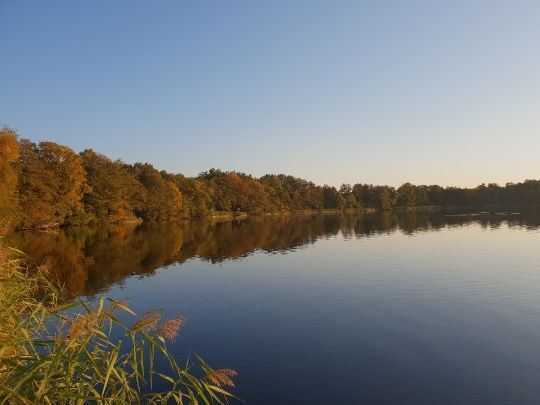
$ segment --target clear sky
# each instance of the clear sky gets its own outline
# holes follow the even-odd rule
[[[364,182],[397,185],[404,182],[470,185],[492,181],[502,183],[540,177],[540,0],[428,1],[316,1],[182,1],[108,1],[0,0],[0,123],[15,128],[24,137],[36,140],[50,139],[78,150],[89,148],[128,162],[147,161],[162,169],[192,175],[211,167],[235,169],[256,175],[282,172],[329,184]]]

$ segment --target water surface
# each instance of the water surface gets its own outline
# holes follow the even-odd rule
[[[540,394],[540,220],[538,215],[467,217],[410,215],[396,216],[300,216],[250,219],[240,222],[218,223],[193,223],[176,226],[72,230],[53,233],[26,233],[13,236],[13,240],[39,263],[50,267],[72,295],[96,296],[103,294],[128,300],[136,310],[163,309],[170,317],[181,312],[188,321],[172,350],[181,357],[196,352],[217,367],[230,367],[239,371],[237,393],[247,404],[402,404],[537,404]]]

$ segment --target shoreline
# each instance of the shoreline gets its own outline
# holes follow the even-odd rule
[[[535,206],[509,207],[471,207],[439,206],[431,205],[429,206],[403,207],[396,207],[391,210],[383,211],[373,208],[318,209],[290,210],[258,213],[224,211],[213,212],[207,215],[194,217],[184,217],[168,221],[154,223],[174,223],[207,220],[217,223],[221,222],[240,221],[253,218],[297,216],[338,215],[371,215],[385,213],[401,214],[408,213],[441,214],[449,217],[514,216],[520,215],[522,211],[526,211],[539,208]],[[140,218],[129,217],[124,220],[118,219],[111,221],[104,219],[84,224],[46,224],[42,226],[30,227],[12,230],[12,232],[25,232],[29,231],[48,232],[53,232],[58,229],[91,226],[110,226],[119,225],[136,227],[145,224],[152,224],[153,222],[144,221]]]

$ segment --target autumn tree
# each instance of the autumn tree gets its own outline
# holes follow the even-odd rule
[[[18,179],[15,164],[19,156],[19,147],[15,132],[9,129],[0,129],[0,233],[7,229],[8,225],[16,214],[17,201],[16,196]]]
[[[136,212],[144,210],[146,191],[144,187],[129,171],[128,166],[119,161],[113,162],[108,158],[91,150],[86,150],[80,154],[86,173],[89,187],[84,199],[85,210],[99,220],[104,219],[113,222],[125,221],[134,218]]]
[[[54,226],[63,225],[85,212],[83,210],[82,198],[87,189],[86,177],[81,158],[68,147],[59,145],[52,142],[42,142],[37,145],[27,140],[23,140],[20,144],[21,148],[19,194],[19,198],[22,215],[20,225],[25,228]]]
[[[376,209],[384,212],[389,211],[393,209],[396,203],[396,192],[394,188],[387,186],[377,186],[375,190],[376,196]]]
[[[323,188],[323,203],[325,209],[341,209],[343,205],[343,201],[342,197],[335,187],[325,185]]]
[[[255,214],[289,211],[355,208],[388,212],[397,207],[438,206],[449,209],[458,208],[482,208],[490,210],[502,207],[540,206],[540,180],[527,180],[522,183],[509,183],[504,186],[494,184],[483,185],[473,188],[445,187],[433,185],[414,185],[407,182],[397,189],[389,186],[365,184],[343,185],[338,189],[331,186],[319,186],[307,180],[283,174],[269,174],[259,178],[240,172],[211,169],[194,178],[157,170],[149,164],[136,163],[132,165],[110,159],[91,150],[87,150],[78,155],[68,148],[51,142],[33,143],[27,140],[18,142],[14,132],[4,128],[0,133],[0,217],[15,216],[21,228],[32,228],[86,223],[92,219],[111,222],[119,222],[137,217],[147,221],[172,221],[182,218],[205,217],[217,211],[244,212]]]
[[[416,187],[410,183],[406,183],[398,188],[397,193],[397,202],[398,206],[407,207],[412,207],[416,206],[417,198]]]
[[[209,214],[212,208],[212,198],[206,185],[203,181],[186,177],[179,174],[174,176],[174,182],[181,193],[183,197],[183,213],[184,217],[203,217]]]
[[[174,182],[172,176],[165,176],[149,164],[142,164],[138,163],[133,166],[131,170],[135,177],[144,187],[146,196],[144,204],[140,214],[146,220],[159,222],[178,219],[181,217],[182,203],[182,196]]]
[[[352,188],[350,184],[342,184],[339,190],[339,193],[341,197],[341,199],[343,203],[343,208],[359,208],[361,205],[353,193]]]

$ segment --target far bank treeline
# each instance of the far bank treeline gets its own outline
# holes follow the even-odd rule
[[[502,187],[495,184],[483,185],[471,189],[435,186],[417,186],[407,183],[398,188],[363,184],[343,185],[338,189],[328,185],[320,186],[305,180],[285,175],[268,175],[258,178],[241,173],[212,169],[193,178],[158,170],[148,163],[128,164],[110,159],[91,150],[86,150],[78,154],[69,148],[52,142],[33,143],[17,137],[13,131],[3,128],[0,132],[0,218],[12,218],[11,223],[19,228],[33,228],[70,225],[80,225],[98,221],[119,222],[134,220],[157,222],[207,216],[222,212],[258,214],[303,210],[345,209],[391,210],[397,207],[412,208],[422,206],[450,207],[454,208],[513,207],[540,203],[540,181],[531,180]]]

